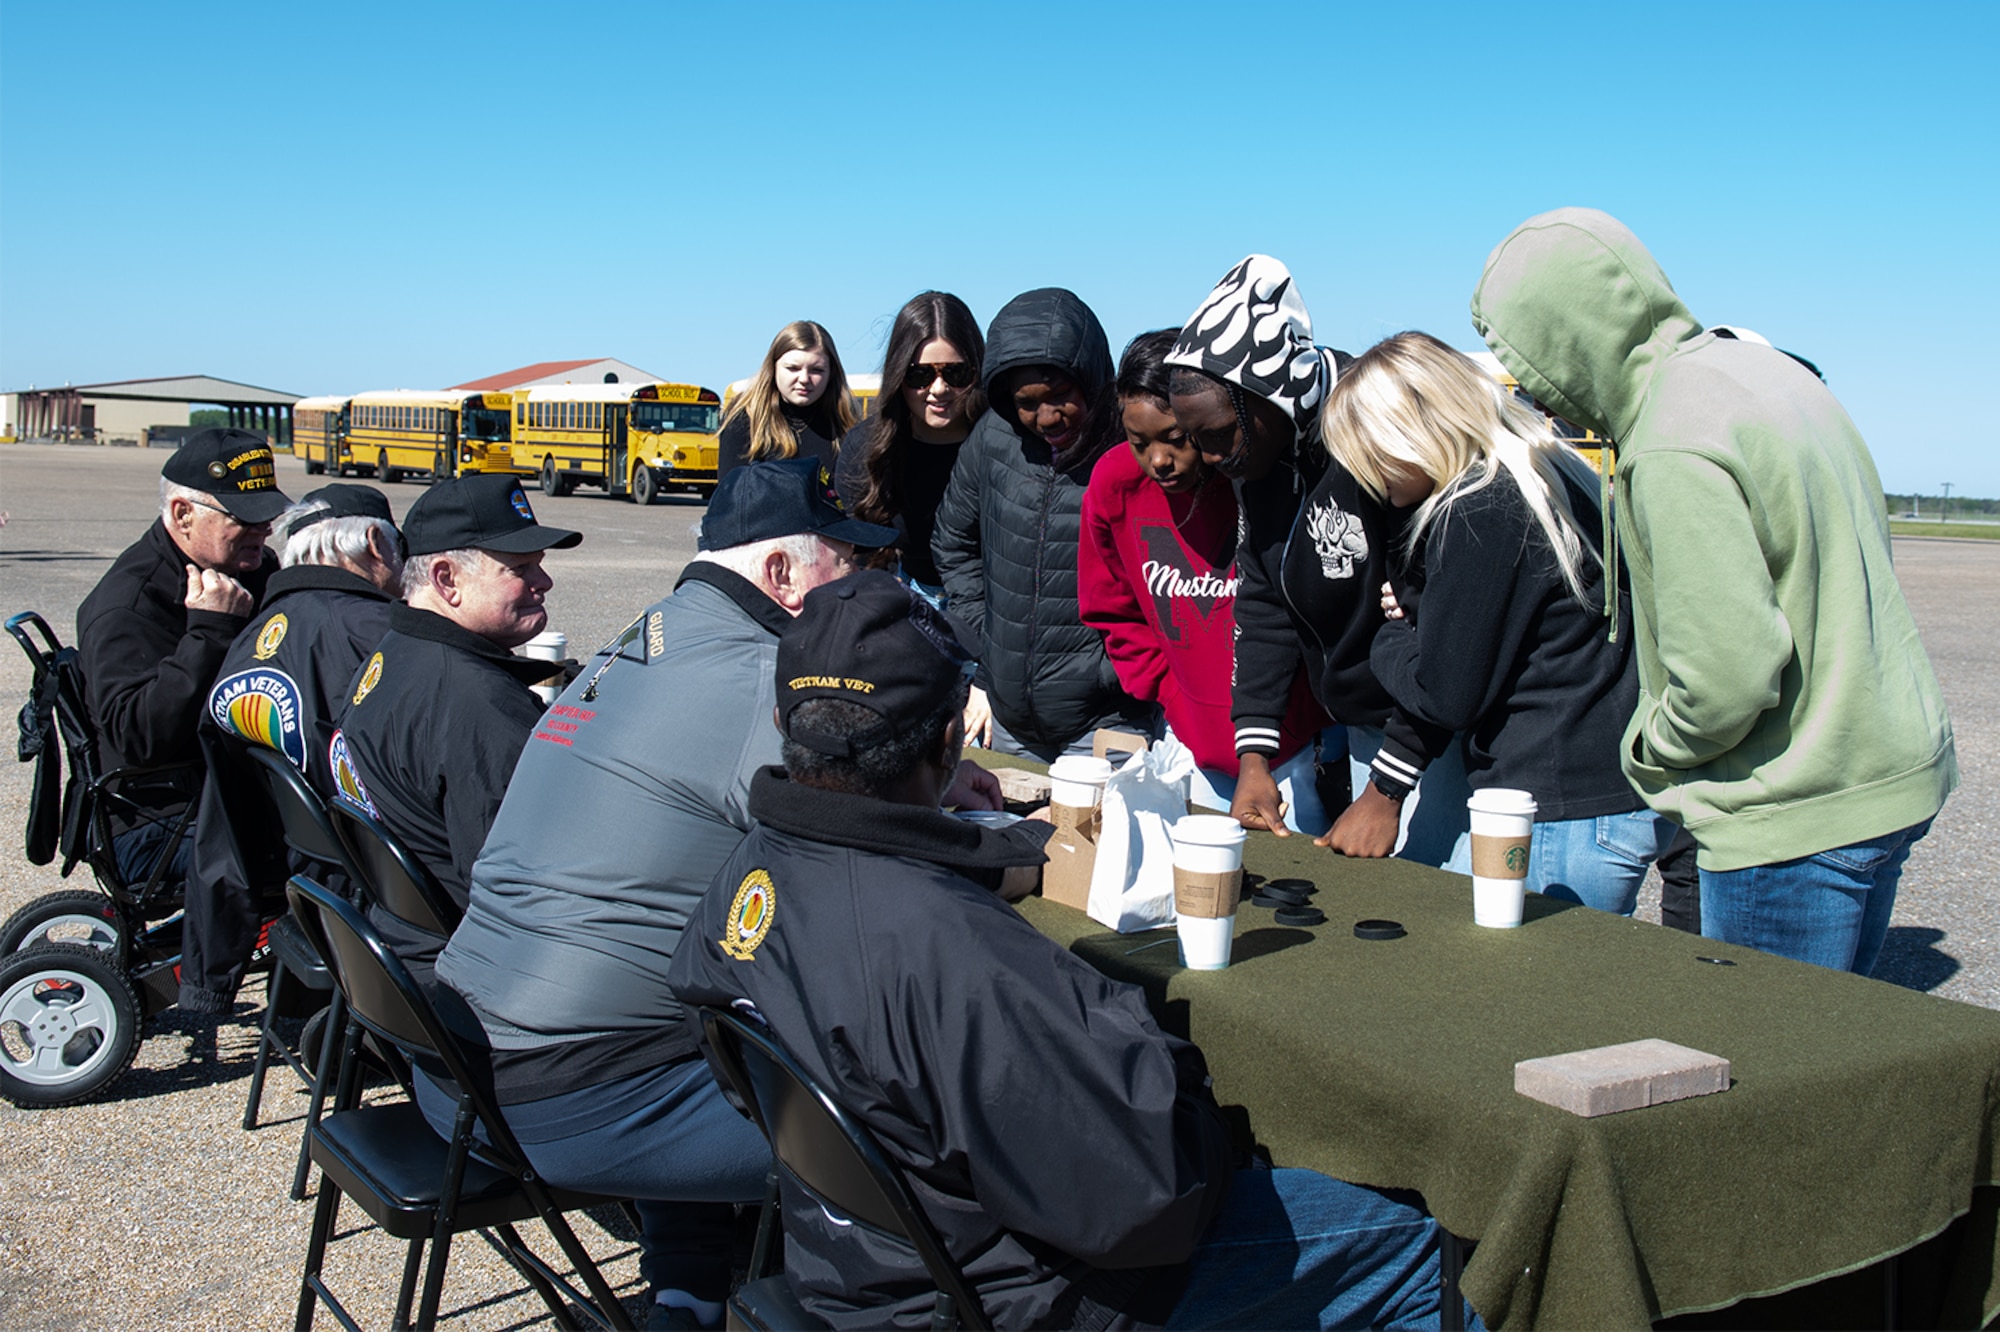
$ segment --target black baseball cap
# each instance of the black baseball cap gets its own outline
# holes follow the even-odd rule
[[[723,476],[710,501],[701,525],[698,549],[713,551],[786,536],[813,534],[868,550],[895,544],[899,535],[894,528],[860,521],[845,514],[834,500],[831,479],[817,460],[806,458],[744,463]]]
[[[323,504],[325,508],[309,514],[291,525],[290,531],[295,532],[320,522],[338,518],[365,517],[394,523],[394,516],[386,496],[377,487],[350,483],[333,483],[309,492],[299,502],[299,506]]]
[[[843,757],[896,736],[927,719],[971,679],[976,666],[972,633],[886,572],[869,569],[818,587],[807,594],[800,612],[780,635],[776,669],[776,702],[787,738],[823,753]],[[837,699],[857,704],[883,718],[881,726],[856,737],[835,737],[793,724],[793,711],[802,703],[816,699]]]
[[[583,537],[576,531],[539,525],[517,478],[500,474],[476,474],[436,482],[409,508],[402,530],[410,557],[466,548],[512,553],[521,553],[578,546]]]
[[[164,464],[160,472],[166,480],[209,495],[234,518],[245,524],[253,525],[271,522],[292,503],[277,487],[273,454],[265,436],[241,429],[210,427],[192,432]]]

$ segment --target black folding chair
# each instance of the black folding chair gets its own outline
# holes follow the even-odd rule
[[[630,1329],[623,1308],[562,1214],[614,1200],[547,1187],[532,1168],[463,1050],[405,967],[353,905],[301,875],[287,887],[294,914],[332,968],[349,1014],[334,1109],[308,1130],[310,1149],[323,1174],[298,1301],[296,1331],[308,1332],[318,1303],[324,1302],[347,1329],[357,1325],[326,1285],[320,1272],[342,1194],[353,1197],[384,1231],[409,1242],[392,1326],[406,1327],[420,1269],[425,1277],[414,1327],[434,1327],[453,1235],[478,1230],[523,1275],[562,1327],[573,1323],[566,1295],[602,1328]],[[364,1032],[397,1046],[415,1063],[451,1080],[460,1093],[451,1141],[438,1137],[414,1102],[359,1106],[358,1048]],[[511,1223],[539,1216],[589,1291],[585,1297],[527,1246]],[[422,1257],[426,1241],[431,1246],[427,1270]]]
[[[901,1171],[864,1125],[835,1102],[762,1025],[728,1010],[704,1006],[698,1009],[710,1059],[720,1078],[744,1104],[770,1144],[779,1168],[827,1210],[912,1246],[938,1290],[931,1321],[933,1332],[959,1327],[981,1330],[988,1326],[982,1303],[908,1188]],[[784,1276],[763,1276],[753,1263],[752,1278],[728,1302],[730,1327],[777,1332],[825,1326],[801,1306]]]
[[[366,810],[343,796],[337,796],[327,808],[331,822],[359,873],[372,903],[411,926],[448,938],[459,922],[462,913],[430,872],[397,837]]]
[[[309,1090],[308,1127],[321,1111],[341,1023],[340,1001],[330,972],[294,918],[288,915],[272,921],[268,933],[274,963],[266,985],[266,1005],[242,1123],[244,1130],[256,1129],[270,1054],[274,1051],[296,1073]],[[361,883],[361,876],[330,821],[325,805],[298,769],[281,754],[262,745],[232,740],[226,744],[256,776],[272,811],[276,812],[286,846],[311,863],[340,873],[351,883]],[[305,1038],[295,1054],[273,1030],[273,1018],[279,1013],[288,980],[330,997],[315,1067],[305,1064]],[[309,1165],[306,1141],[303,1137],[290,1197],[303,1200]]]

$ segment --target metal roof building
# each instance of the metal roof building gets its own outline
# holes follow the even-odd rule
[[[157,425],[187,425],[189,409],[195,405],[220,407],[228,411],[230,424],[267,433],[282,441],[290,439],[291,406],[301,396],[204,375],[187,375],[12,391],[6,395],[6,420],[21,439],[90,439],[136,432]]]
[[[579,360],[547,361],[533,364],[449,387],[470,392],[507,391],[541,385],[554,385],[566,383],[645,383],[659,381],[662,377],[615,358],[596,358]]]

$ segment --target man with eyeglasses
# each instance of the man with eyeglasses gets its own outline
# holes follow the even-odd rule
[[[161,766],[200,761],[197,726],[208,689],[234,638],[249,621],[278,562],[265,546],[273,520],[291,503],[277,488],[273,455],[265,436],[238,429],[212,428],[193,432],[161,468],[160,520],[121,554],[77,610],[78,646],[103,769]],[[113,817],[114,846],[122,878],[136,884],[149,876],[169,834],[166,823]],[[166,881],[183,877],[190,848],[184,839],[166,871]],[[153,814],[172,814],[180,806],[170,796]]]
[[[760,1199],[770,1158],[759,1134],[724,1101],[663,978],[684,927],[716,872],[748,831],[751,775],[779,759],[781,738],[773,725],[777,639],[812,589],[853,572],[855,551],[890,545],[896,530],[849,518],[828,499],[813,458],[745,464],[724,475],[703,518],[698,551],[669,597],[650,606],[584,667],[527,742],[473,873],[470,908],[438,961],[437,976],[466,999],[490,1054],[496,1095],[535,1167],[550,1184],[639,1199],[643,1272],[654,1292],[656,1325],[715,1324],[729,1287],[733,1203]],[[419,1078],[419,1101],[440,1131],[449,1130],[453,1103]],[[998,787],[983,773],[965,803],[998,809]]]

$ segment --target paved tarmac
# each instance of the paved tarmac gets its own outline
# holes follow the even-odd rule
[[[0,1201],[0,1327],[82,1328],[172,1325],[277,1326],[288,1322],[311,1208],[286,1200],[303,1100],[297,1081],[277,1069],[264,1099],[264,1125],[251,1134],[238,1129],[262,996],[253,983],[232,1014],[216,1021],[169,1010],[150,1022],[136,1065],[99,1100],[54,1111],[19,1111],[0,1102]],[[1910,860],[1878,978],[1957,1000],[2000,1008],[2000,935],[1993,890],[1999,868],[2000,648],[1992,623],[2000,606],[2000,542],[1898,539],[1898,567],[1953,712],[1964,785]],[[130,449],[0,445],[0,614],[36,608],[71,642],[75,608],[117,553],[136,539],[156,513],[159,454]],[[646,510],[588,492],[563,499],[532,498],[542,520],[586,532],[581,548],[551,553],[553,623],[582,655],[667,591],[692,551],[701,504],[678,496]],[[454,1247],[444,1319],[460,1327],[517,1328],[544,1316],[519,1278],[483,1246],[468,1239]],[[385,1323],[401,1246],[362,1227],[348,1209],[328,1269],[336,1289],[356,1295],[363,1324]],[[64,883],[52,867],[31,867],[19,853],[30,766],[0,761],[0,915]],[[621,1294],[635,1302],[642,1290],[630,1237],[611,1216],[577,1230]],[[10,709],[26,696],[27,662],[14,646],[0,642],[0,697]],[[290,458],[279,459],[280,484],[295,498],[316,484]],[[424,488],[414,483],[387,487],[399,516]],[[1642,895],[1641,916],[1657,920],[1657,890]]]

